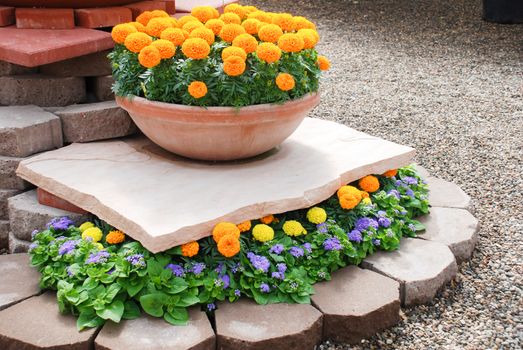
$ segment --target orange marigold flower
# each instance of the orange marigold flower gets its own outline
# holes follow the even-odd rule
[[[243,48],[247,54],[256,51],[257,45],[258,47],[258,42],[255,37],[249,34],[246,33],[238,35],[233,41],[232,44],[234,46]]]
[[[258,28],[261,23],[263,23],[258,20],[253,18],[249,18],[242,23],[242,25],[245,29],[248,34],[252,34],[253,35],[258,33]]]
[[[179,28],[166,28],[161,34],[160,38],[163,39],[168,40],[174,44],[174,45],[178,46],[182,45],[186,38],[185,37],[183,30]]]
[[[241,19],[237,14],[233,13],[224,13],[218,18],[221,19],[224,23],[229,24],[231,24],[232,23],[240,25],[241,23]]]
[[[284,91],[288,91],[293,89],[295,86],[295,81],[292,75],[291,75],[287,73],[279,73],[277,77],[276,78],[276,84],[280,90]]]
[[[258,11],[258,9],[254,6],[243,6],[243,8],[246,14],[247,15],[254,12]]]
[[[194,7],[191,11],[191,15],[196,18],[203,23],[205,23],[209,20],[215,18],[215,15],[214,8],[210,6],[196,6],[198,7]]]
[[[293,30],[294,28],[294,24],[293,17],[291,14],[285,13],[278,13],[280,14],[275,14],[272,19],[272,23],[278,25],[283,31],[287,31],[288,32]]]
[[[111,34],[112,37],[114,41],[120,44],[124,43],[127,36],[132,33],[136,33],[138,31],[137,30],[133,25],[125,23],[127,24],[119,24],[113,27]]]
[[[190,33],[189,38],[199,38],[204,39],[210,46],[215,40],[215,36],[212,30],[204,27],[195,29]]]
[[[204,59],[209,55],[210,51],[210,47],[208,43],[204,39],[198,38],[189,38],[183,43],[182,48],[182,52],[188,57],[194,59]]]
[[[283,51],[288,52],[297,52],[301,51],[304,47],[304,41],[298,34],[292,33],[286,33],[281,36],[278,40],[278,45]]]
[[[172,23],[169,18],[161,17],[155,17],[157,18],[152,18],[147,25],[146,28],[147,33],[152,36],[156,37],[160,37],[161,33],[166,29],[168,28],[172,28]]]
[[[251,13],[246,17],[251,18],[253,18],[265,23],[272,23],[272,16],[269,14],[263,11],[256,11]]]
[[[380,185],[378,178],[372,175],[369,175],[362,178],[358,181],[358,184],[362,190],[372,193],[377,191],[379,189]]]
[[[189,21],[188,23],[184,24],[182,28],[190,33],[195,29],[204,27],[204,26],[201,22],[197,21]]]
[[[262,43],[257,47],[256,52],[257,56],[262,60],[268,63],[273,63],[277,61],[281,58],[281,49],[276,45],[272,43],[267,42],[263,43]]]
[[[317,43],[319,39],[319,35],[317,35],[316,31],[315,31],[311,29],[302,29],[297,32],[297,35],[301,37],[303,39],[304,43],[304,49],[309,49],[314,48],[314,47]]]
[[[359,199],[356,195],[348,193],[350,194],[345,194],[339,198],[339,202],[341,207],[344,209],[349,210],[354,208],[360,203],[361,199],[361,196]]]
[[[143,12],[137,16],[136,21],[140,23],[145,27],[148,23],[152,17],[152,12],[150,11],[145,11]]]
[[[244,49],[240,47],[230,46],[231,47],[226,47],[222,52],[222,60],[224,61],[228,58],[232,56],[235,56],[240,57],[244,60],[246,60],[247,56],[247,54]]]
[[[146,27],[142,24],[139,22],[130,22],[127,24],[129,24],[135,27],[135,29],[139,32],[146,33]]]
[[[225,24],[222,20],[218,19],[212,19],[208,21],[207,21],[205,25],[205,27],[211,30],[212,30],[215,35],[219,35],[220,32]]]
[[[337,192],[338,199],[339,198],[346,194],[351,194],[355,196],[360,200],[361,200],[362,196],[361,191],[357,188],[353,186],[348,185],[346,186],[342,186]]]
[[[109,244],[117,244],[122,243],[125,239],[125,234],[122,232],[118,230],[113,230],[108,233],[106,237],[106,242]]]
[[[364,191],[360,191],[362,199],[366,198],[370,198],[370,196],[368,192]]]
[[[237,226],[241,233],[242,232],[246,232],[250,230],[252,225],[250,220],[247,220],[237,225]]]
[[[229,235],[233,236],[234,238],[239,239],[240,235],[240,231],[236,225],[232,223],[228,222],[222,222],[217,224],[214,228],[212,232],[212,234],[214,241],[218,243],[224,236]]]
[[[274,24],[268,24],[260,27],[258,31],[258,35],[261,41],[276,43],[278,40],[283,34],[283,33],[282,29],[278,26]]]
[[[229,235],[231,234],[227,235],[226,235],[220,239],[217,245],[218,251],[224,256],[228,258],[232,257],[240,252],[241,246],[239,239],[234,235]]]
[[[327,57],[319,55],[318,58],[317,62],[320,69],[320,70],[325,71],[329,69],[330,69],[330,62]]]
[[[245,33],[245,30],[241,25],[237,24],[231,23],[229,24],[225,24],[220,32],[219,37],[220,35],[221,39],[227,42],[232,43],[232,42],[237,36]]]
[[[151,44],[152,42],[152,38],[148,35],[144,33],[140,32],[136,32],[138,33],[132,33],[127,36],[124,42],[125,45],[128,50],[135,53],[139,53],[143,48]]]
[[[388,177],[392,177],[396,176],[398,171],[396,170],[398,169],[393,169],[389,170],[382,174],[383,176]]]
[[[261,218],[260,217],[260,221],[264,224],[268,225],[275,221],[276,220],[273,214],[270,215],[265,216]]]
[[[164,59],[168,59],[174,56],[174,55],[176,51],[176,47],[171,41],[164,39],[159,39],[157,40],[152,42],[151,46],[152,45],[157,48],[160,53],[161,58]]]
[[[187,23],[191,21],[195,21],[199,22],[198,18],[195,17],[191,15],[185,15],[187,16],[183,16],[178,19],[178,24],[180,28],[181,28]]]
[[[155,47],[151,45],[148,46],[143,48],[140,52],[138,56],[139,61],[141,65],[147,68],[151,68],[156,66],[157,65],[161,62],[161,56],[159,50]]]
[[[152,13],[151,14],[152,18],[157,18],[164,17],[166,18],[171,16],[166,12],[162,10],[154,10],[150,12]]]
[[[194,241],[182,245],[181,248],[182,255],[186,257],[192,257],[198,254],[199,250],[199,246],[198,242]]]
[[[294,30],[298,31],[301,29],[316,29],[316,26],[312,22],[308,20],[304,17],[300,16],[297,16],[293,17],[293,24]]]
[[[172,17],[169,18],[171,22],[173,28],[178,28],[181,26],[178,23],[177,19]]]
[[[182,30],[182,31],[184,35],[185,39],[188,39],[190,34],[189,32],[183,29]]]
[[[226,5],[224,8],[224,13],[233,13],[237,15],[242,19],[246,16],[246,11],[243,6],[233,3],[232,4]]]
[[[223,69],[226,74],[230,76],[238,76],[244,73],[244,72],[246,68],[246,64],[244,60],[240,57],[236,56],[232,56],[227,58],[224,62]]]
[[[205,83],[200,81],[193,81],[188,87],[188,91],[191,96],[196,99],[202,98],[206,95],[208,91],[207,87]]]

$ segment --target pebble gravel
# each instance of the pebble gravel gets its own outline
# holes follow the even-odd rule
[[[480,238],[472,260],[461,264],[458,278],[428,305],[402,310],[402,323],[354,346],[326,342],[317,347],[322,350],[361,349],[521,349],[523,345],[523,208],[523,25],[502,25],[485,22],[481,18],[481,0],[370,0],[366,1],[318,0],[244,0],[243,4],[251,4],[270,11],[287,12],[308,17],[317,24],[322,40],[318,47],[319,51],[330,58],[333,68],[324,75],[322,87],[322,102],[312,116],[339,122],[365,132],[417,148],[416,161],[430,171],[431,175],[457,183],[473,198],[472,212],[481,222]]]

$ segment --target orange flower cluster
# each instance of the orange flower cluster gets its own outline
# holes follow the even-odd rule
[[[380,184],[378,178],[372,175],[368,175],[360,179],[358,182],[359,187],[364,191],[371,193],[375,192],[380,188]]]
[[[342,186],[337,192],[338,199],[341,207],[347,210],[355,208],[362,200],[362,194],[360,190],[353,186]]]
[[[215,226],[212,232],[213,239],[217,244],[218,251],[225,257],[229,258],[235,255],[239,252],[241,247],[239,239],[240,235],[240,230],[235,224],[226,222],[221,222]]]
[[[257,56],[263,61],[264,61],[268,63],[273,63],[277,61],[281,58],[281,49],[276,45],[272,43],[264,42],[266,43],[262,43],[257,47],[256,52]]]
[[[232,56],[230,57],[229,57],[225,60],[223,65],[223,69],[226,74],[230,76],[237,76],[242,75],[246,68],[246,64],[245,62],[241,57],[237,56]]]
[[[397,169],[392,169],[390,170],[389,170],[382,174],[383,176],[388,177],[392,177],[396,176],[398,172]]]
[[[122,243],[125,239],[125,234],[122,232],[118,230],[113,230],[108,233],[106,237],[106,242],[109,244],[117,244]]]
[[[208,43],[204,39],[198,38],[188,38],[182,45],[182,52],[188,57],[194,59],[203,59],[207,57],[210,51],[210,47]]]
[[[182,245],[181,248],[182,255],[186,257],[192,257],[198,254],[199,250],[199,246],[198,242],[194,241]]]
[[[293,89],[295,86],[295,81],[291,74],[285,73],[281,73],[277,76],[276,80],[276,84],[280,90],[284,91],[288,91]]]
[[[205,83],[200,81],[193,81],[188,87],[188,91],[191,96],[197,99],[204,97],[207,93],[208,92],[207,87]]]

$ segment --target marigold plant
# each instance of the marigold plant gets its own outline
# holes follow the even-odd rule
[[[207,93],[208,89],[205,83],[200,81],[193,81],[188,87],[188,91],[191,96],[197,99],[204,97]]]
[[[368,175],[360,179],[358,182],[359,187],[364,191],[371,193],[375,192],[380,188],[380,184],[378,178],[372,175]]]
[[[218,250],[224,257],[229,258],[233,257],[234,256],[240,252],[241,246],[239,239],[234,235],[230,234],[226,235],[220,239],[217,245]]]
[[[221,239],[223,237],[227,235],[231,235],[235,237],[237,240],[240,236],[240,230],[235,224],[227,222],[222,222],[217,224],[214,228],[212,232],[212,234],[214,241],[218,243]]]
[[[199,243],[195,241],[194,241],[182,245],[181,248],[182,255],[186,257],[192,257],[198,254],[199,250]]]
[[[105,240],[109,244],[117,244],[122,243],[125,239],[125,234],[122,232],[118,230],[113,230],[108,233]]]

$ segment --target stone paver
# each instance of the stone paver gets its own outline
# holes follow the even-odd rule
[[[8,190],[0,189],[0,220],[3,220],[8,218],[8,198],[12,197],[20,193],[22,191],[18,190]]]
[[[114,81],[113,77],[110,75],[106,75],[108,76],[104,76],[96,77],[92,78],[92,86],[93,92],[96,97],[99,101],[107,101],[114,100],[115,98],[112,88]]]
[[[321,341],[322,333],[322,313],[312,306],[304,304],[280,304],[258,305],[254,301],[245,299],[232,303],[221,303],[215,313],[217,342],[217,349],[238,350],[297,350],[312,349]]]
[[[12,157],[25,157],[39,152],[61,147],[63,144],[61,124],[58,117],[36,106],[12,106],[8,107],[0,107],[0,141],[0,155]]]
[[[101,8],[95,8],[75,9],[75,15],[76,25],[81,27],[90,28],[112,27],[120,23],[124,23],[132,21],[132,13],[130,9],[122,7],[105,7]]]
[[[471,214],[467,210],[454,208],[432,207],[429,215],[424,216],[418,219],[426,226],[425,232],[420,235],[419,238],[442,243],[450,247],[458,263],[469,259],[472,254],[478,238],[478,234],[479,224],[477,219]]]
[[[465,209],[469,209],[471,204],[471,199],[459,186],[454,183],[433,177],[425,179],[429,186],[429,202],[432,207],[448,207]]]
[[[420,239],[408,238],[403,238],[399,250],[392,252],[386,252],[380,251],[366,258],[362,263],[362,267],[375,271],[396,280],[401,283],[400,293],[402,304],[406,306],[421,304],[429,302],[433,299],[438,291],[457,274],[457,265],[454,256],[449,248],[445,244]]]
[[[4,61],[0,61],[0,76],[12,75],[27,74],[37,73],[37,68],[30,68],[14,64]]]
[[[75,25],[73,9],[69,9],[27,8],[17,8],[15,12],[16,22],[16,27],[22,29],[72,29]]]
[[[27,253],[29,250],[31,242],[19,239],[18,238],[14,236],[12,232],[9,232],[8,237],[8,250],[10,254],[21,253]]]
[[[12,234],[19,239],[27,241],[31,241],[31,233],[35,230],[40,230],[45,229],[47,223],[52,219],[56,217],[67,216],[76,223],[79,224],[87,220],[87,216],[54,208],[39,204],[37,198],[36,190],[32,190],[13,197],[8,200],[10,225]]]
[[[8,26],[11,25],[15,23],[15,9],[14,7],[0,6],[0,27]]]
[[[35,268],[30,267],[30,260],[28,254],[10,254],[8,255],[0,255],[0,274],[1,278],[0,287],[0,310],[4,309],[18,302],[40,293],[39,283],[40,275]],[[1,332],[2,327],[0,327]]]
[[[18,177],[16,174],[16,170],[20,162],[24,158],[16,157],[8,157],[0,156],[0,189],[14,189],[21,190],[29,188],[32,186],[31,184]]]
[[[110,62],[107,56],[110,52],[109,49],[91,54],[85,55],[78,57],[45,65],[39,67],[41,73],[44,74],[59,77],[86,77],[105,76],[111,74],[111,67]]]
[[[121,324],[116,324],[109,322],[104,326],[96,338],[95,343],[96,350],[117,350],[121,349],[130,350],[143,350],[147,349],[160,350],[168,350],[172,349],[181,350],[207,350],[214,349],[215,341],[215,335],[207,316],[196,308],[190,309],[190,320],[186,326],[173,326],[164,321],[162,318],[154,318],[149,316],[143,315],[139,318],[134,320],[122,320]]]
[[[95,103],[69,106],[55,112],[61,119],[64,137],[64,141],[69,143],[78,142],[86,142],[120,137],[130,135],[136,132],[137,128],[126,111],[116,105],[116,101],[108,101]]]
[[[400,321],[400,307],[399,282],[369,270],[365,270],[354,266],[350,266],[333,273],[332,280],[319,283],[314,285],[315,293],[312,297],[312,302],[323,314],[323,339],[328,339],[338,342],[357,344],[361,339],[370,337],[379,331],[392,326]]]
[[[78,333],[76,326],[76,318],[71,315],[64,315],[59,313],[55,295],[54,293],[48,292],[40,296],[35,296],[2,311],[0,311],[0,348],[4,350],[34,350],[39,349],[68,350],[87,350],[91,349],[91,344],[96,333],[96,329],[88,329]]]
[[[0,248],[8,248],[9,246],[9,229],[10,229],[8,220],[0,220]]]

